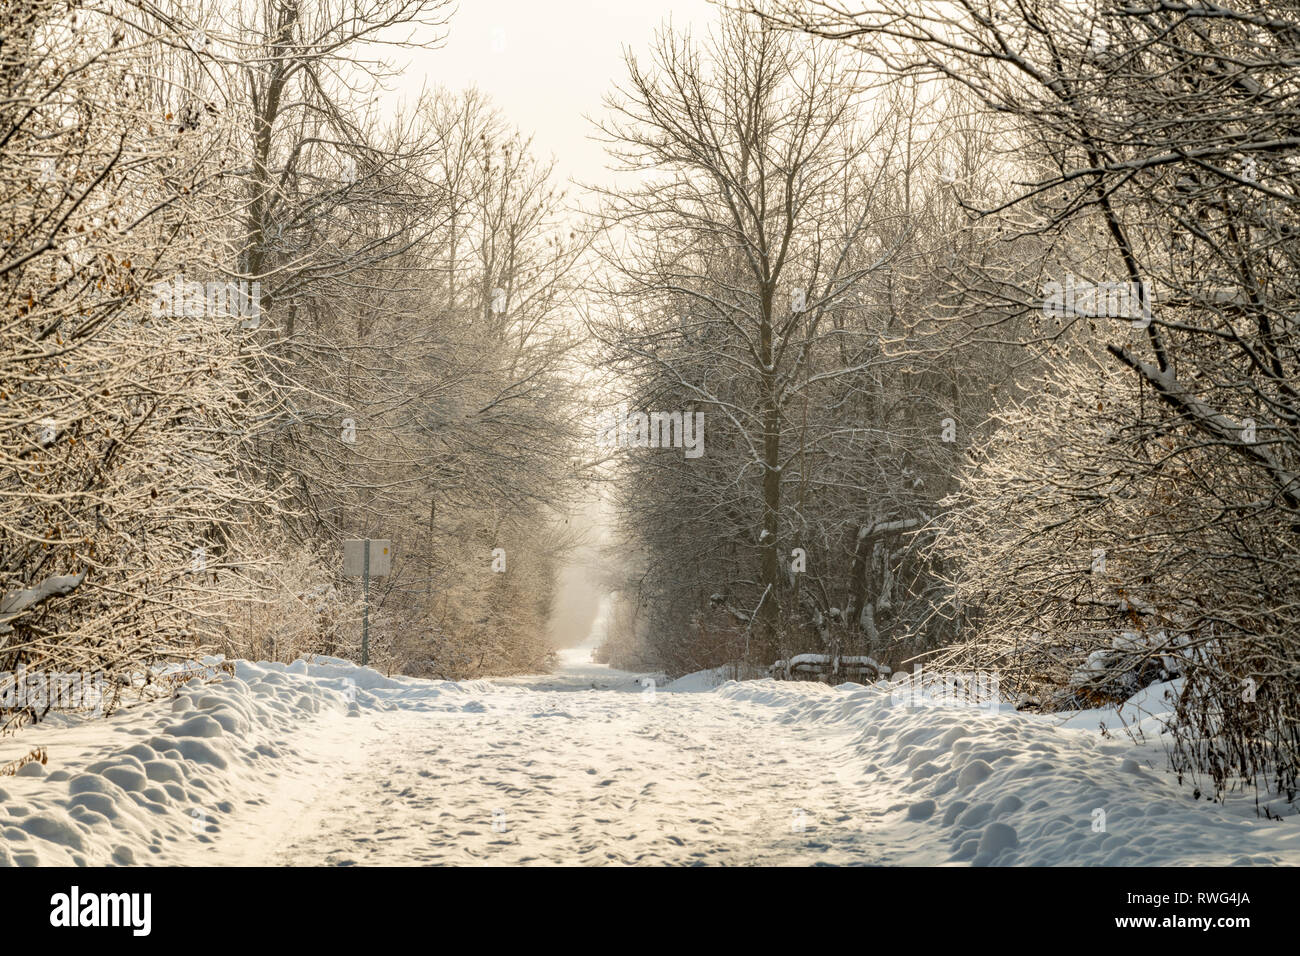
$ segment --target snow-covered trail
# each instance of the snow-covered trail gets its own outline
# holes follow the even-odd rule
[[[0,763],[39,745],[49,756],[0,779],[0,864],[349,865],[444,864],[888,864],[1101,865],[1300,864],[1300,819],[1278,799],[1272,806],[1284,822],[1256,817],[1252,793],[1209,804],[1169,773],[1159,736],[1166,688],[1154,684],[1117,711],[1048,716],[910,700],[891,687],[762,681],[713,683],[698,677],[646,688],[639,676],[591,664],[580,648],[553,675],[456,683],[386,676],[331,657],[285,664],[238,661],[215,681],[191,680],[170,699],[132,705],[104,720],[49,719],[18,738],[0,738]],[[1097,730],[1122,721],[1145,731],[1145,743]]]
[[[340,755],[339,764],[320,766],[334,781],[255,862],[278,865],[377,864],[831,863],[877,862],[880,852],[867,831],[841,826],[861,810],[862,794],[849,780],[826,769],[841,760],[853,734],[806,725],[775,723],[770,706],[703,693],[649,692],[634,676],[587,663],[570,653],[555,675],[486,683],[475,708],[456,712],[387,711],[362,718],[372,725],[365,744]]]

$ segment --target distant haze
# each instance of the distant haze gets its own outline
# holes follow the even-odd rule
[[[632,0],[613,2],[606,0],[465,0],[452,16],[445,45],[440,48],[397,51],[396,61],[410,60],[410,66],[394,85],[394,94],[411,100],[424,85],[459,89],[474,86],[491,96],[509,123],[534,137],[534,153],[541,158],[555,156],[559,178],[588,182],[607,182],[605,150],[589,138],[593,129],[584,116],[598,117],[612,81],[624,79],[623,46],[643,56],[658,26],[671,16],[674,27],[701,33],[717,17],[718,8],[704,0],[678,0],[650,5]]]
[[[570,518],[569,528],[586,534],[586,543],[573,552],[558,576],[556,598],[547,629],[547,637],[553,645],[559,648],[577,647],[587,641],[598,616],[602,599],[607,598],[606,574],[609,558],[604,549],[607,539],[607,509],[593,497],[592,501]]]

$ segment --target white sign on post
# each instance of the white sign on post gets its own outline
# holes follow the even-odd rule
[[[344,543],[344,575],[358,577],[363,575],[365,556],[365,546],[369,543],[369,576],[374,577],[388,576],[391,572],[391,541],[387,539],[346,539]]]

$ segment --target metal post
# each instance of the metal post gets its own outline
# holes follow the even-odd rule
[[[428,582],[426,588],[426,594],[431,596],[432,582],[434,574],[433,547],[434,526],[436,510],[436,502],[431,496],[429,547],[430,548],[429,555],[430,561]]]
[[[369,605],[368,596],[370,561],[370,547],[371,541],[367,538],[364,545],[363,562],[363,636],[361,662],[362,666],[368,665],[369,653],[369,632],[368,623]]]

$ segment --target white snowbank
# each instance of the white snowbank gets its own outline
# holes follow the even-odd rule
[[[0,764],[40,745],[48,750],[49,764],[27,763],[16,776],[0,777],[0,865],[97,865],[147,863],[157,854],[174,863],[178,846],[200,849],[220,834],[227,818],[239,810],[245,817],[262,799],[248,795],[271,789],[276,778],[297,773],[309,778],[313,759],[304,749],[308,738],[321,731],[319,721],[335,719],[327,737],[354,735],[363,711],[404,710],[474,711],[483,709],[484,681],[460,684],[384,676],[338,658],[319,657],[293,664],[234,662],[235,676],[203,684],[197,678],[184,685],[175,699],[127,706],[106,719],[78,719],[62,713],[12,737],[0,738]],[[310,723],[313,735],[296,735]],[[210,667],[222,660],[210,657],[202,663]]]
[[[1151,685],[1118,710],[1081,712],[1067,717],[1018,713],[1005,704],[998,709],[899,703],[886,681],[872,686],[762,681],[724,684],[716,692],[732,700],[761,703],[780,709],[781,723],[848,725],[859,732],[836,771],[862,785],[864,802],[885,802],[887,824],[895,834],[896,857],[881,862],[1046,865],[1185,865],[1300,864],[1300,817],[1278,800],[1271,805],[1276,814],[1292,814],[1281,823],[1255,816],[1253,794],[1234,795],[1222,805],[1194,798],[1192,785],[1180,785],[1167,768],[1165,751],[1158,739],[1168,704],[1162,695],[1173,685]],[[1140,725],[1147,739],[1136,743],[1119,730],[1123,725]],[[1102,735],[1101,723],[1115,733]]]

